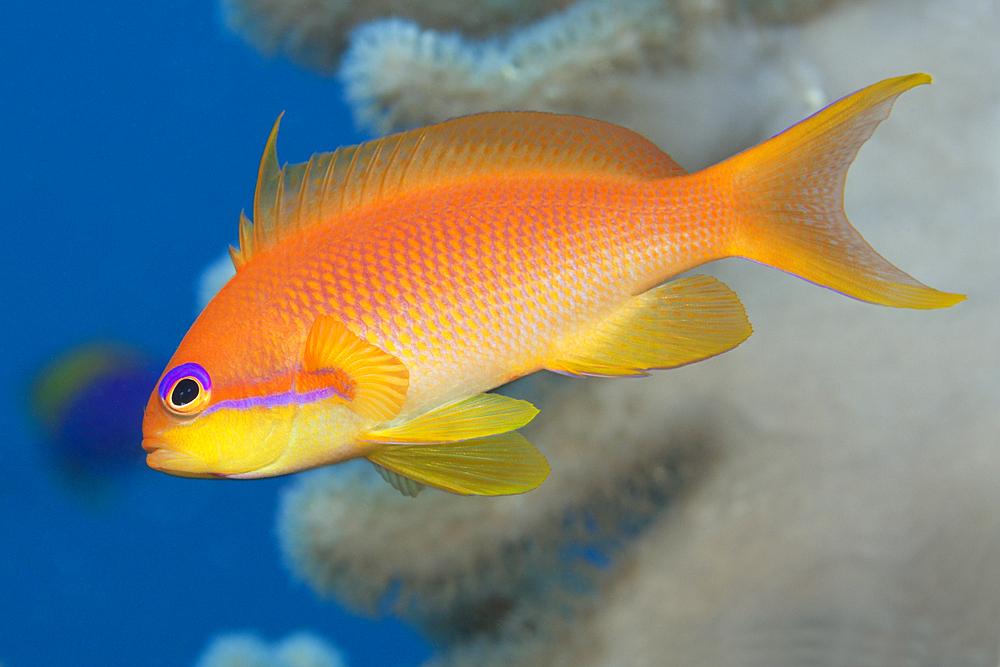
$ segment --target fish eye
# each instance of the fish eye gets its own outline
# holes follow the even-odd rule
[[[172,369],[166,373],[161,381],[158,389],[162,404],[168,411],[181,416],[188,416],[198,413],[207,403],[211,394],[211,382],[210,377],[203,367],[195,363],[184,363]]]

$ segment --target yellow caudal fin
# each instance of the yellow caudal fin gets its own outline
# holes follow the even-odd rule
[[[894,101],[904,91],[932,80],[927,74],[914,74],[881,81],[838,101],[773,138],[712,168],[730,179],[739,201],[736,205],[732,253],[778,268],[820,285],[861,300],[889,306],[925,309],[951,306],[965,298],[961,295],[941,292],[920,283],[876,253],[847,219],[842,205],[847,171],[861,146],[889,114]]]
[[[375,464],[381,475],[404,495],[413,496],[425,485],[460,495],[508,495],[521,493],[534,489],[544,481],[550,470],[545,458],[526,440],[515,431],[488,437],[442,444],[406,445],[389,445],[367,455],[368,459]]]

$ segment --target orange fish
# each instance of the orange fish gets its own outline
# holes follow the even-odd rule
[[[695,276],[664,282],[706,262],[733,255],[755,260],[858,299],[901,308],[949,307],[965,297],[929,289],[879,256],[850,224],[843,211],[843,189],[848,165],[902,92],[932,79],[916,74],[883,81],[847,97],[755,148],[691,175],[650,142],[623,128],[583,118],[531,112],[477,114],[315,156],[304,164],[277,166],[275,122],[260,167],[251,222],[241,214],[238,249],[230,248],[237,273],[205,308],[179,346],[147,404],[143,427],[148,466],[180,476],[246,478],[274,476],[364,456],[399,490],[411,496],[426,485],[460,494],[502,495],[528,491],[542,482],[550,469],[540,453],[516,432],[538,412],[528,403],[484,391],[541,369],[582,376],[636,376],[705,359],[735,347],[752,333],[739,297],[713,277]]]

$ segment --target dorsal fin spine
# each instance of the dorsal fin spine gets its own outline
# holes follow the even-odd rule
[[[258,178],[254,196],[253,219],[255,229],[265,227],[265,216],[262,210],[262,194],[265,189],[270,189],[271,182],[276,179],[280,182],[281,176],[281,171],[278,166],[276,150],[276,139],[282,117],[283,111],[276,120],[268,139],[258,172]],[[265,246],[259,246],[254,250],[258,251]],[[274,210],[275,215],[278,210],[276,206]]]
[[[240,270],[245,265],[249,255],[248,251],[250,240],[252,237],[252,224],[245,214],[245,211],[241,211],[238,228],[239,249],[230,246],[230,255],[236,270]]]
[[[242,268],[243,264],[242,258],[239,250],[231,245],[229,245],[228,249],[230,257],[236,271],[238,271]]]
[[[374,144],[374,149],[368,160],[362,179],[362,186],[359,191],[362,198],[372,192],[369,187],[370,181],[375,167],[379,162],[386,139],[382,138]],[[379,194],[377,191],[373,194]]]
[[[360,154],[360,146],[353,147],[353,152],[346,173],[354,175],[359,154]],[[347,208],[347,203],[346,198],[347,192],[347,188],[342,188],[339,194],[339,200],[337,208],[340,210]]]
[[[395,145],[386,162],[386,165],[394,164],[398,158],[404,142],[400,137],[395,143]],[[379,193],[385,193],[386,181],[389,171],[389,169],[383,169],[379,180],[378,189]]]
[[[283,225],[282,214],[284,207],[284,179],[285,171],[282,167],[278,174],[277,184],[275,188],[274,207],[270,221],[262,220],[260,224],[255,224],[255,229],[260,230],[259,239],[255,240],[256,248],[263,249],[271,246],[273,241],[277,236],[277,231]]]
[[[311,158],[306,164],[301,178],[301,182],[292,221],[293,228],[298,229],[302,227],[302,214],[305,207],[305,194],[308,189],[308,185],[313,161]]]
[[[409,174],[409,170],[415,160],[415,157],[420,154],[420,150],[426,138],[428,131],[427,126],[420,129],[419,133],[416,138],[411,149],[409,159],[407,159],[403,167],[402,172],[397,180],[401,184],[406,182]],[[399,144],[402,145],[402,140]]]
[[[330,190],[330,182],[334,172],[334,166],[337,160],[339,149],[331,155],[324,175],[317,214],[321,216],[326,209],[327,196]]]

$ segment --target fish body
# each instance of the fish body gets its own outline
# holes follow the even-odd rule
[[[543,457],[515,431],[537,413],[528,403],[483,392],[542,368],[573,375],[630,376],[693,362],[734,348],[752,332],[738,297],[719,281],[702,275],[668,281],[691,268],[722,257],[743,255],[860,299],[895,306],[926,308],[948,306],[963,298],[926,287],[878,256],[844,218],[842,200],[846,168],[901,92],[930,78],[913,74],[876,84],[827,108],[779,136],[702,172],[688,174],[652,143],[622,128],[582,118],[527,112],[490,113],[461,118],[313,157],[308,163],[277,168],[275,124],[261,163],[252,222],[241,216],[239,249],[231,249],[237,273],[205,308],[182,342],[147,405],[143,442],[150,467],[185,476],[264,477],[365,456],[402,492],[413,494],[425,484],[458,493],[515,494],[538,485],[549,471]]]
[[[544,367],[564,340],[620,308],[629,299],[675,274],[723,254],[714,229],[674,215],[680,233],[674,239],[662,221],[671,217],[669,200],[676,195],[685,196],[689,183],[678,182],[658,193],[651,185],[602,176],[532,174],[502,179],[479,178],[432,193],[414,193],[344,215],[335,226],[314,225],[248,264],[223,289],[191,331],[195,338],[220,335],[227,340],[245,339],[258,356],[253,361],[265,377],[283,369],[287,383],[301,344],[319,313],[332,316],[365,341],[398,357],[409,370],[409,388],[400,418],[432,405],[479,393]],[[577,201],[572,219],[567,217],[561,201]]]

